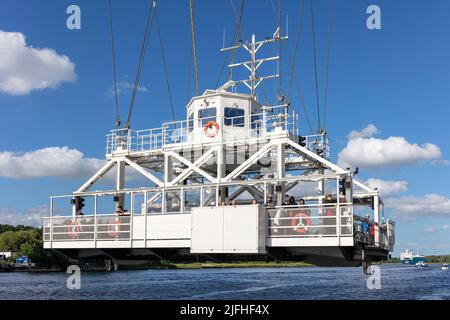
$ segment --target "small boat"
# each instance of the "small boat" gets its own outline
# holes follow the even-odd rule
[[[416,266],[419,267],[426,267],[429,265],[425,264],[425,262],[424,261],[420,261],[416,263]]]
[[[447,265],[446,263],[442,265],[441,268],[443,270],[448,270],[448,263]]]

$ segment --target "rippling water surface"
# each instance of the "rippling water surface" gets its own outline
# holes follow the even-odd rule
[[[173,270],[124,271],[107,273],[103,272],[82,272],[81,290],[70,290],[66,288],[67,273],[0,273],[0,299],[168,299],[321,299],[443,299],[450,300],[450,271],[442,271],[438,265],[425,268],[391,265],[383,265],[381,269],[381,290],[370,290],[366,287],[367,277],[363,276],[360,268],[265,268],[231,269]]]

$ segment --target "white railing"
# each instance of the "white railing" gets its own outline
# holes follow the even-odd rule
[[[339,236],[348,237],[353,237],[353,225],[352,204],[317,204],[315,205],[310,205],[279,207],[268,210],[268,237],[289,237],[287,238],[296,237],[306,238],[319,237],[335,237]],[[336,212],[340,212],[339,216]]]
[[[305,147],[310,150],[322,156],[323,158],[328,159],[330,158],[329,140],[325,135],[321,134],[317,134],[315,135],[311,135],[305,136]]]
[[[105,215],[91,216],[86,216],[69,217],[56,217],[44,218],[43,236],[43,240],[52,242],[65,241],[98,241],[116,240],[128,241],[131,239],[130,216]]]
[[[220,138],[224,141],[231,140],[236,140],[236,131],[240,130],[238,135],[241,139],[245,140],[257,138],[265,138],[272,134],[281,134],[294,137],[298,136],[298,116],[296,112],[288,113],[286,106],[276,106],[257,114],[234,117],[208,117],[192,120],[187,120],[163,123],[163,127],[143,130],[129,130],[121,129],[111,130],[111,133],[107,135],[106,146],[106,154],[109,155],[117,151],[136,152],[158,150],[170,145],[188,143],[210,143],[216,141],[204,133],[204,123],[211,119],[219,124],[219,131],[215,137]]]

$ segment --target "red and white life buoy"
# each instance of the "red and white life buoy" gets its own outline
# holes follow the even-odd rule
[[[121,225],[120,219],[118,216],[117,219],[116,217],[112,223],[108,225],[108,234],[112,237],[117,237],[119,233],[120,229],[120,223]]]
[[[67,228],[67,232],[68,232],[70,238],[75,239],[79,238],[78,237],[78,234],[81,230],[81,228],[77,221],[74,218],[70,223]]]
[[[208,122],[204,128],[204,132],[207,137],[212,138],[213,138],[217,136],[219,132],[219,126],[217,122],[213,121],[208,121]]]
[[[311,221],[310,217],[306,213],[300,212],[295,215],[291,221],[291,226],[293,227],[293,231],[294,231],[300,234],[306,234],[310,228],[307,227],[311,225]]]

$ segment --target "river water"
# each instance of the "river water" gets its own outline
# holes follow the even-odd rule
[[[437,265],[423,268],[395,265],[382,265],[380,269],[380,289],[368,289],[367,284],[368,278],[362,275],[362,268],[321,268],[315,267],[293,268],[260,268],[177,270],[150,270],[107,272],[81,272],[81,288],[77,290],[69,290],[66,286],[66,281],[69,275],[64,273],[0,273],[0,299],[141,299],[192,299],[196,300],[207,299],[270,299],[306,300],[315,299],[440,299],[450,300],[450,271],[444,271]]]

